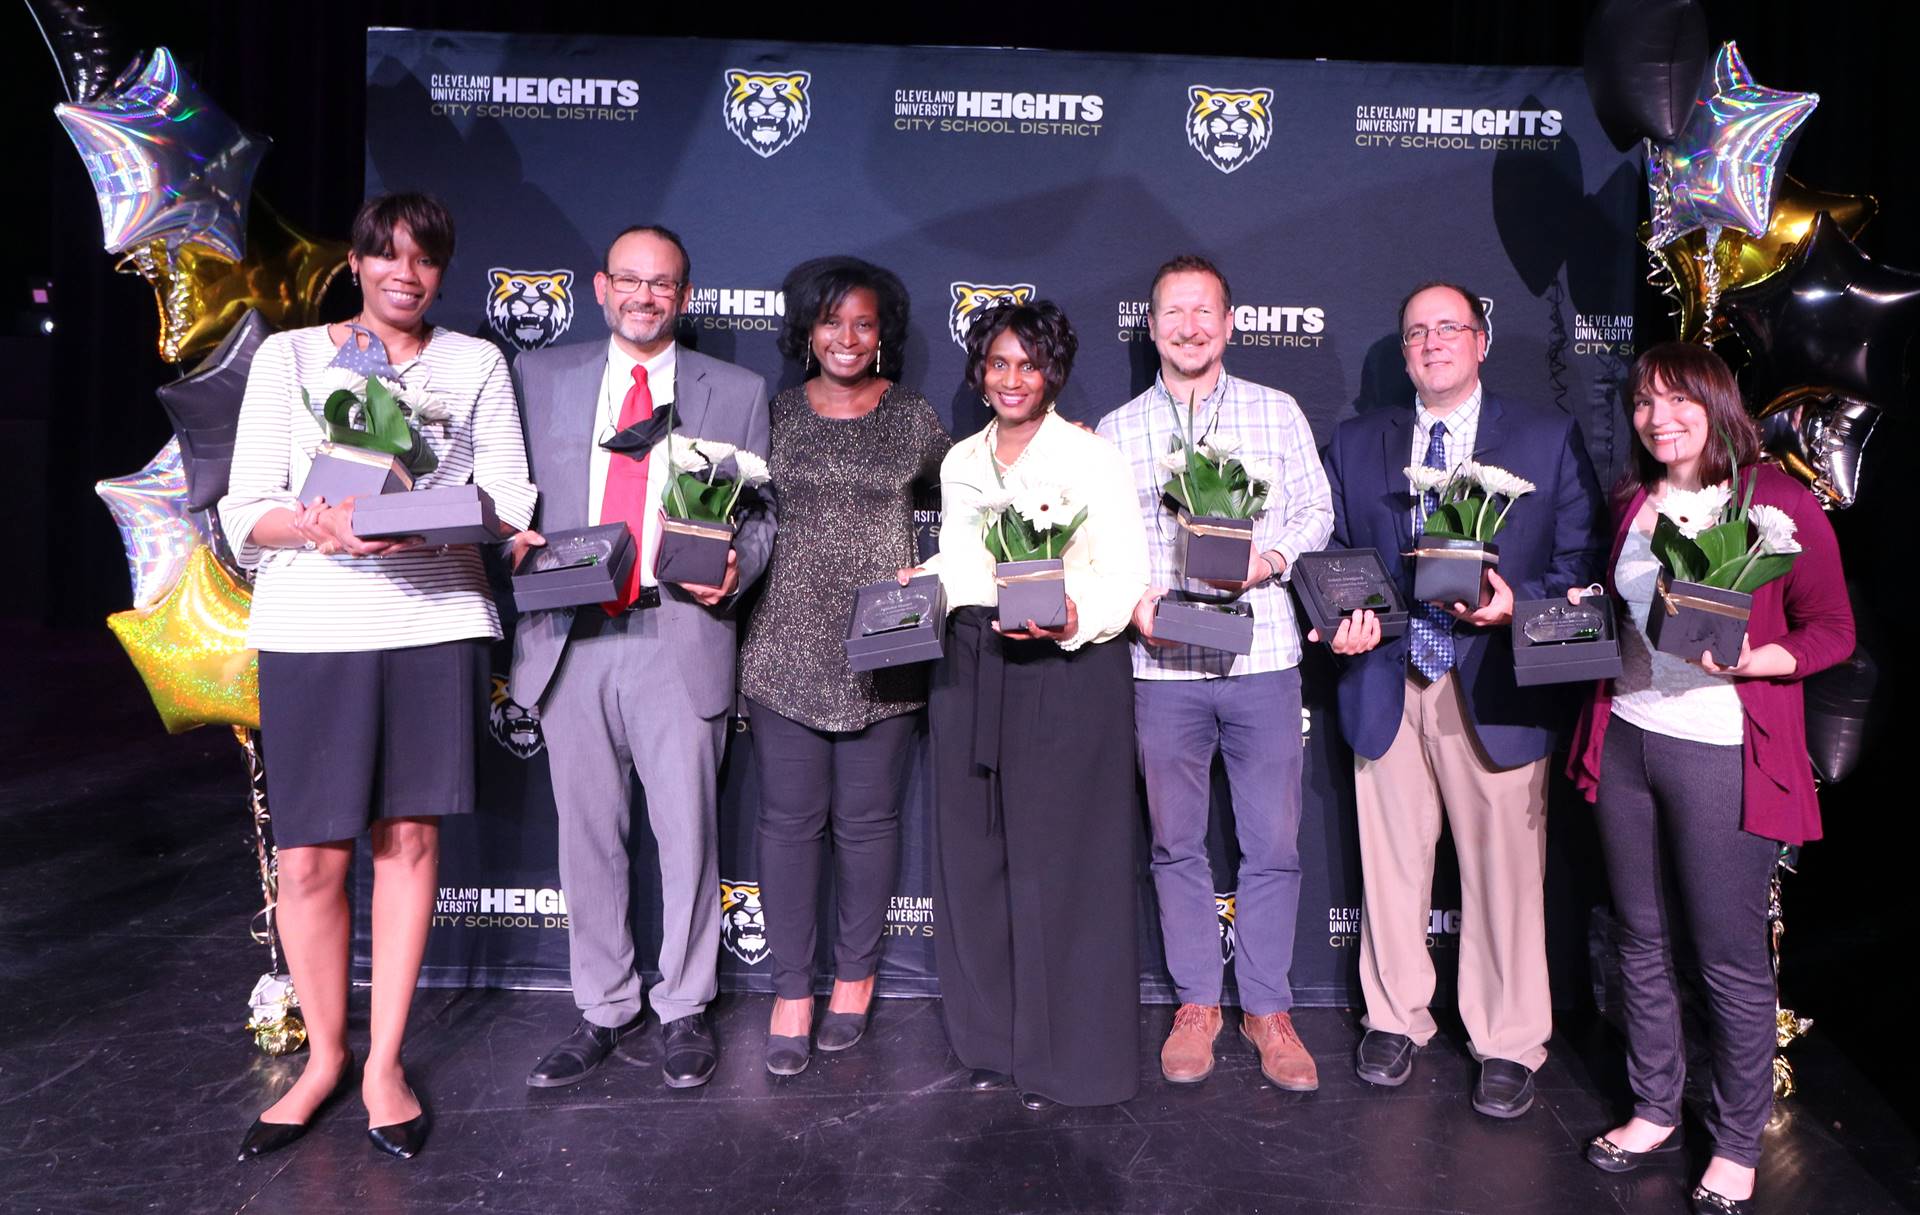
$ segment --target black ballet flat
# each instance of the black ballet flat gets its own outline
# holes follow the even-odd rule
[[[430,1129],[430,1114],[422,1101],[421,1112],[413,1118],[401,1123],[369,1128],[368,1136],[373,1145],[381,1151],[398,1159],[411,1159],[423,1149]]]
[[[1033,1092],[1021,1092],[1020,1097],[1020,1102],[1026,1109],[1037,1112],[1046,1110],[1055,1104],[1052,1100]]]
[[[306,1122],[295,1124],[267,1122],[257,1116],[244,1135],[237,1156],[237,1162],[243,1163],[286,1147],[302,1138],[316,1121],[345,1095],[354,1077],[354,1060],[351,1053],[335,1086],[315,1107]]]
[[[1659,1163],[1659,1157],[1679,1155],[1684,1149],[1683,1134],[1677,1125],[1662,1143],[1645,1151],[1635,1152],[1619,1147],[1604,1135],[1595,1136],[1586,1147],[1585,1158],[1592,1166],[1609,1173],[1626,1173],[1647,1165]]]
[[[765,1065],[771,1074],[779,1076],[792,1076],[803,1072],[810,1063],[810,1053],[809,1041],[807,1035],[793,1036],[768,1034]]]
[[[986,1091],[1008,1087],[1013,1083],[1010,1075],[982,1068],[972,1070],[968,1081],[969,1087],[977,1091]]]
[[[847,1013],[827,1011],[823,1016],[816,1038],[818,1048],[824,1052],[837,1052],[849,1049],[861,1039],[867,1027],[869,1012]]]
[[[1692,1215],[1750,1215],[1757,1210],[1756,1201],[1752,1196],[1746,1199],[1734,1199],[1708,1189],[1703,1185],[1696,1185],[1689,1195],[1689,1204]]]

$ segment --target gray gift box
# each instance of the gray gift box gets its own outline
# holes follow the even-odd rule
[[[1251,605],[1241,600],[1222,601],[1193,596],[1172,590],[1156,602],[1152,631],[1157,638],[1238,654],[1249,654],[1253,646],[1255,621]]]
[[[629,577],[638,552],[630,530],[624,521],[548,534],[544,546],[530,548],[513,572],[511,582],[515,608],[521,612],[608,603],[618,598]]]
[[[309,504],[322,497],[331,505],[339,505],[349,497],[365,500],[379,495],[404,493],[412,490],[414,479],[401,460],[397,457],[350,446],[323,441],[317,450],[298,494],[302,502]]]
[[[1478,608],[1488,593],[1486,573],[1497,566],[1498,547],[1488,542],[1423,536],[1416,541],[1414,598],[1418,601],[1449,605],[1457,602]]]
[[[937,575],[919,575],[903,586],[893,579],[857,589],[845,642],[850,670],[858,672],[939,659],[943,656],[943,634],[947,612],[945,592]]]
[[[1055,558],[999,563],[994,567],[998,588],[998,619],[1003,631],[1025,631],[1028,619],[1045,628],[1058,628],[1066,624],[1066,602],[1063,560]]]
[[[1383,640],[1403,635],[1409,627],[1409,610],[1376,548],[1323,550],[1299,555],[1293,563],[1289,582],[1311,626],[1319,631],[1322,642],[1330,645],[1342,619],[1361,609],[1373,611],[1379,621]]]
[[[1613,601],[1606,595],[1587,595],[1578,606],[1568,604],[1565,598],[1516,602],[1511,626],[1516,684],[1524,686],[1609,679],[1621,675],[1622,667]]]
[[[658,582],[718,587],[725,579],[728,554],[732,547],[735,532],[733,525],[668,517],[663,519],[659,546],[655,561],[655,576]]]
[[[477,485],[469,484],[380,495],[355,502],[352,521],[355,535],[363,539],[394,539],[417,537],[426,545],[497,542],[513,534],[513,529],[498,519],[490,496]]]
[[[1227,517],[1195,516],[1182,508],[1176,511],[1175,561],[1185,580],[1240,582],[1247,580],[1253,552],[1253,520]]]
[[[1667,577],[1664,573],[1659,577],[1648,615],[1647,635],[1656,650],[1696,662],[1703,651],[1711,650],[1715,663],[1730,667],[1739,661],[1741,646],[1746,634],[1753,594],[1735,591]]]

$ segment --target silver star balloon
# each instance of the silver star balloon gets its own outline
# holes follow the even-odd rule
[[[115,81],[113,86],[87,103],[55,105],[54,113],[77,148],[89,174],[100,210],[106,251],[119,252],[163,237],[170,247],[193,240],[236,262],[244,256],[244,230],[253,177],[271,141],[246,132],[200,91],[165,47],[157,48],[139,72]]]
[[[1818,104],[1818,94],[1775,90],[1756,85],[1734,42],[1724,43],[1702,83],[1686,122],[1670,144],[1647,144],[1648,185],[1652,196],[1650,248],[1659,248],[1690,231],[1704,228],[1715,236],[1721,227],[1735,226],[1758,238],[1766,233],[1784,170],[1799,130]]]
[[[132,583],[134,608],[145,610],[164,597],[185,571],[190,555],[205,542],[187,508],[187,482],[182,466],[177,437],[161,448],[147,466],[135,474],[98,481],[96,491],[110,511],[120,532]]]

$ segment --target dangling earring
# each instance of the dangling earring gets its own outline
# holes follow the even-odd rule
[[[357,290],[359,286],[359,281],[357,271],[352,271],[350,274],[352,284]]]
[[[810,341],[806,348],[803,363],[803,376],[810,373],[812,368],[813,362],[811,346]]]
[[[877,338],[872,369],[872,374],[877,377],[881,375],[881,358],[883,346],[881,342]]]

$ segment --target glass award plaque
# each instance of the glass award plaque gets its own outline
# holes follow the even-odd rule
[[[1523,628],[1524,637],[1533,644],[1550,644],[1602,640],[1606,635],[1606,619],[1601,611],[1584,603],[1579,605],[1558,603],[1529,618]]]
[[[543,573],[608,564],[613,560],[614,538],[608,535],[588,532],[573,534],[549,541],[547,545],[533,549],[523,573]]]
[[[1376,559],[1330,557],[1313,564],[1308,574],[1322,603],[1341,615],[1363,609],[1381,610],[1390,606],[1390,600],[1382,584],[1382,572]]]
[[[905,587],[896,587],[861,602],[856,626],[858,636],[873,636],[915,628],[935,614],[935,594],[933,588],[909,585]]]

